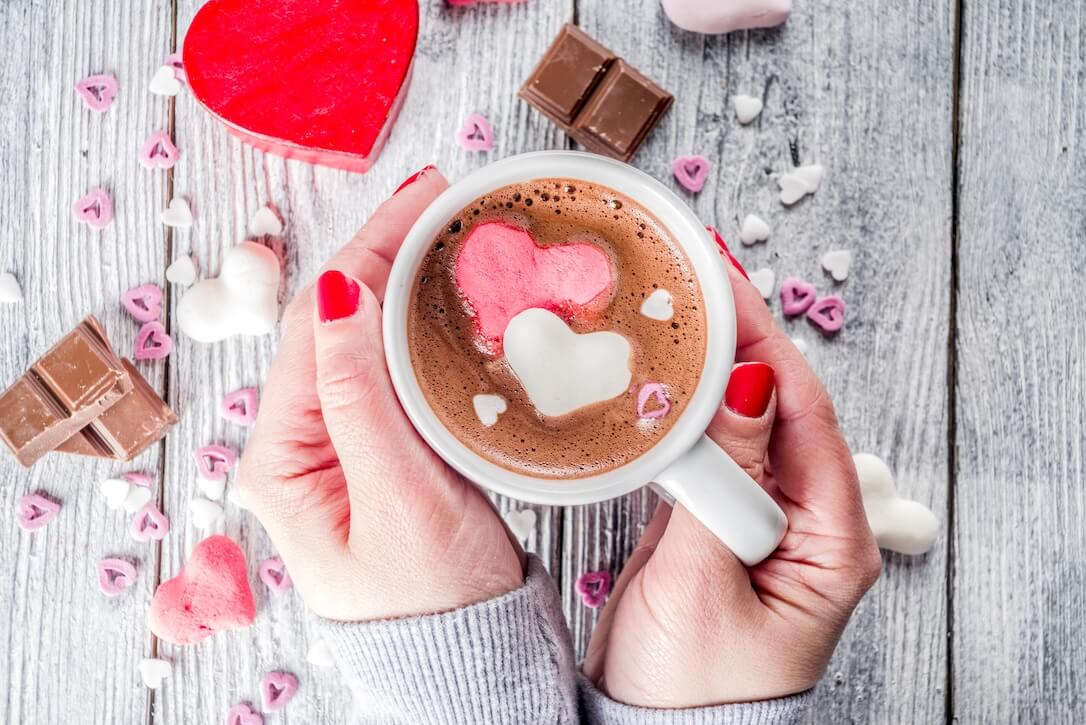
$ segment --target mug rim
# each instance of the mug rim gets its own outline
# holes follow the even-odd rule
[[[736,323],[733,296],[722,257],[704,225],[684,201],[655,178],[630,165],[590,153],[564,150],[532,152],[508,157],[478,169],[451,185],[429,204],[409,230],[394,261],[386,289],[382,325],[386,364],[399,401],[415,428],[429,446],[451,466],[473,482],[502,495],[543,505],[573,505],[597,502],[624,495],[646,485],[699,441],[720,404],[735,352]],[[411,363],[407,331],[407,313],[416,275],[431,242],[451,217],[480,196],[507,185],[542,178],[581,179],[617,190],[643,206],[666,227],[689,260],[701,290],[706,322],[705,355],[698,384],[682,415],[654,446],[619,468],[579,478],[544,478],[509,470],[472,451],[444,426],[427,402]]]

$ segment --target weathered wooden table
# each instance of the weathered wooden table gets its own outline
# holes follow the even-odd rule
[[[0,5],[0,90],[0,271],[15,271],[27,295],[24,305],[0,306],[0,380],[5,384],[87,313],[100,315],[121,350],[131,349],[136,329],[117,303],[122,290],[162,279],[169,260],[189,250],[211,272],[259,206],[271,201],[285,214],[288,230],[288,294],[298,290],[409,172],[434,161],[451,179],[513,152],[567,147],[567,138],[513,95],[562,23],[574,21],[675,93],[676,103],[634,163],[670,184],[669,161],[679,154],[703,153],[715,164],[709,184],[690,204],[733,240],[742,215],[759,212],[775,230],[767,245],[733,248],[748,270],[764,266],[828,284],[817,261],[831,247],[854,250],[853,272],[841,290],[849,305],[849,325],[834,341],[822,340],[803,320],[786,325],[811,344],[810,360],[828,383],[853,449],[881,453],[893,464],[903,491],[931,506],[946,523],[935,549],[921,558],[886,555],[884,577],[861,604],[817,693],[810,722],[1081,722],[1086,720],[1084,469],[1086,362],[1086,5],[1079,1],[847,3],[797,0],[794,16],[780,29],[706,38],[671,27],[655,0],[531,0],[521,5],[447,9],[440,0],[424,0],[420,44],[407,105],[376,168],[362,177],[264,156],[227,136],[184,92],[173,101],[147,93],[148,79],[182,38],[200,0],[9,0]],[[218,723],[234,701],[258,698],[258,677],[273,667],[294,670],[303,681],[299,695],[276,723],[349,722],[350,697],[338,677],[305,664],[309,632],[298,595],[270,598],[256,585],[260,613],[254,627],[184,649],[157,643],[144,626],[145,609],[156,582],[175,573],[200,534],[185,522],[195,476],[189,451],[211,441],[243,446],[244,433],[215,414],[223,393],[262,381],[276,346],[272,337],[201,346],[177,334],[177,349],[165,362],[140,366],[181,415],[175,432],[129,468],[55,456],[26,471],[0,455],[0,712],[0,723]],[[585,568],[621,568],[655,502],[644,493],[579,509],[541,509],[533,545],[560,581],[577,644],[583,650],[595,616],[575,599],[571,583]],[[95,482],[132,467],[149,471],[175,530],[158,546],[136,544],[127,534],[127,517],[106,509]],[[789,210],[777,202],[775,177],[796,160],[826,164],[827,178],[815,196]],[[136,588],[114,601],[96,590],[94,563],[108,554],[138,558],[142,572]],[[22,533],[11,514],[20,495],[45,490],[64,501],[63,514],[42,533]],[[71,220],[71,201],[98,184],[112,190],[118,211],[111,227],[97,234]],[[102,117],[85,112],[70,88],[92,71],[116,73],[122,90],[114,107]],[[143,171],[135,153],[149,132],[171,128],[184,156],[169,173]],[[491,117],[498,145],[491,153],[465,153],[452,142],[462,118],[477,110]],[[230,507],[226,527],[255,563],[274,550],[253,517]],[[174,193],[190,199],[198,219],[193,229],[172,232],[158,224],[158,212]],[[137,663],[154,652],[175,662],[175,675],[155,694],[140,685]],[[729,98],[738,91],[765,97],[766,109],[750,128],[736,124]]]

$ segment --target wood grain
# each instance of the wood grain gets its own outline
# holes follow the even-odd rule
[[[1086,504],[1084,455],[1086,435],[1086,300],[1081,293],[1086,266],[1086,144],[1086,11],[1082,4],[1042,0],[1026,5],[1005,2],[965,4],[961,81],[960,170],[957,480],[955,503],[953,652],[953,715],[963,722],[1080,722],[1086,719],[1083,600],[1086,595],[1086,531],[1081,523]]]
[[[718,226],[747,270],[771,267],[779,279],[797,275],[844,296],[848,305],[848,326],[833,340],[825,340],[803,318],[782,323],[789,334],[810,343],[809,361],[827,384],[852,447],[884,456],[897,471],[901,491],[945,513],[947,497],[947,344],[950,309],[952,94],[955,5],[948,0],[855,6],[824,1],[797,3],[794,14],[782,28],[712,37],[683,32],[671,25],[655,0],[625,0],[619,3],[579,3],[579,25],[676,95],[676,103],[632,163],[679,189],[669,172],[673,157],[699,152],[715,167],[703,192],[686,198],[706,222]],[[811,722],[930,722],[943,719],[946,540],[942,537],[932,552],[918,561],[887,555],[883,579],[859,607],[812,707]],[[585,569],[620,567],[636,541],[632,527],[642,524],[653,509],[646,493],[569,515],[569,540],[577,550],[564,584],[569,597],[572,578]],[[786,210],[779,202],[776,177],[793,165],[791,145],[802,163],[824,163],[827,177],[815,195]],[[767,244],[747,248],[738,243],[738,221],[749,212],[764,217],[774,230]],[[852,275],[838,286],[822,270],[818,259],[827,251],[842,248],[854,251]],[[766,110],[750,127],[737,124],[730,98],[738,92],[764,97]],[[591,618],[573,612],[574,638],[583,653]]]
[[[79,3],[0,3],[0,42],[8,58],[0,67],[0,84],[7,100],[0,108],[0,163],[5,181],[0,187],[0,271],[13,271],[22,283],[26,303],[0,306],[0,386],[5,387],[88,313],[99,315],[119,353],[130,357],[137,328],[117,302],[122,291],[162,278],[163,236],[157,218],[165,176],[139,168],[136,152],[149,134],[167,123],[166,103],[146,92],[146,83],[168,49],[170,19],[168,2],[118,3],[90,0]],[[157,446],[128,467],[50,455],[27,472],[4,450],[0,458],[0,507],[4,512],[0,535],[0,597],[6,615],[0,617],[0,723],[48,724],[72,720],[133,723],[145,721],[149,698],[136,668],[151,646],[143,614],[152,589],[157,562],[154,548],[129,539],[127,515],[107,510],[97,490],[97,480],[128,470],[160,471],[160,452]],[[64,503],[58,517],[43,530],[28,534],[14,524],[16,500],[34,490],[46,492]],[[77,81],[98,71],[115,74],[121,87],[116,103],[101,117],[85,109],[72,88]],[[99,233],[73,221],[71,203],[99,184],[115,198],[115,220]],[[115,600],[98,592],[95,564],[106,556],[120,556],[139,564],[137,585]],[[153,384],[161,384],[163,364],[140,365]]]

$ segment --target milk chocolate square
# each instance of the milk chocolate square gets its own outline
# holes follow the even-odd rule
[[[615,58],[614,54],[574,25],[566,24],[548,49],[532,75],[520,90],[519,96],[537,108],[557,124],[566,127],[571,124]]]

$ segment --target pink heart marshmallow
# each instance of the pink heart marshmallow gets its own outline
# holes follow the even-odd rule
[[[276,711],[285,707],[294,696],[298,687],[298,680],[293,674],[282,672],[269,672],[263,678],[261,684],[261,691],[265,708],[270,711]]]
[[[835,333],[843,327],[845,316],[845,301],[837,295],[831,295],[817,300],[806,310],[807,319],[826,333]]]
[[[126,560],[115,558],[109,558],[98,561],[97,570],[99,587],[103,594],[110,597],[118,596],[135,583],[136,573],[136,567]]]
[[[180,153],[167,132],[163,130],[158,130],[150,136],[140,150],[139,159],[141,165],[148,169],[170,169],[175,165]]]
[[[250,426],[254,424],[257,416],[258,408],[258,392],[256,388],[249,387],[235,391],[225,396],[221,402],[220,410],[222,417],[243,426]]]
[[[575,588],[587,607],[595,609],[603,605],[609,595],[611,587],[611,575],[609,571],[587,572],[579,577],[575,584]]]
[[[146,284],[129,290],[122,294],[121,299],[122,305],[126,310],[136,321],[144,323],[159,319],[161,312],[161,305],[163,297],[163,291],[155,284]]]
[[[292,586],[292,581],[284,564],[280,557],[272,557],[263,561],[258,568],[258,573],[261,579],[269,589],[277,593],[284,593],[290,590]]]
[[[153,540],[161,540],[169,533],[170,527],[169,519],[163,514],[153,502],[147,502],[133,517],[130,527],[130,534],[136,540],[142,542]]]
[[[643,419],[658,419],[664,417],[669,411],[671,406],[664,387],[661,383],[647,383],[640,388],[637,400],[637,415]],[[655,408],[646,409],[650,399],[655,399]]]
[[[246,703],[239,703],[232,706],[228,712],[226,725],[264,725],[264,718],[260,713],[253,711],[251,707]]]
[[[681,186],[692,193],[700,192],[704,186],[711,168],[711,163],[705,157],[698,155],[692,156],[680,156],[673,161],[672,168],[674,176]]]
[[[74,202],[72,208],[73,217],[79,222],[84,223],[92,229],[99,231],[108,226],[113,217],[112,201],[106,190],[99,188],[95,188]]]
[[[96,113],[104,113],[112,104],[118,91],[118,82],[113,76],[105,74],[90,75],[79,82],[75,85],[75,91],[83,101],[87,108]]]
[[[60,509],[60,504],[38,493],[34,493],[23,496],[19,499],[17,507],[17,523],[23,530],[34,531],[42,528],[55,518]]]
[[[219,445],[207,445],[194,451],[193,456],[197,467],[198,475],[206,481],[221,481],[225,479],[236,463],[236,453],[227,447]]]
[[[485,151],[493,149],[493,131],[489,122],[482,114],[474,113],[466,118],[456,137],[458,143],[463,149],[471,151]]]
[[[804,281],[796,278],[787,278],[781,282],[780,293],[783,314],[787,316],[793,316],[801,314],[808,310],[816,299],[817,291],[813,284]]]
[[[171,353],[173,348],[173,342],[162,324],[158,320],[145,323],[138,332],[134,352],[135,360],[146,360],[163,359]]]

